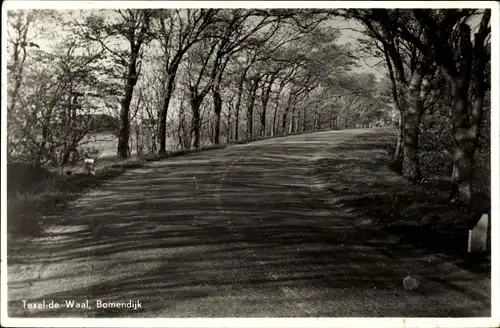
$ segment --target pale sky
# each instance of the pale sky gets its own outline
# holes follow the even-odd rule
[[[353,21],[347,22],[340,18],[335,17],[328,20],[325,25],[342,29],[340,38],[338,40],[340,44],[354,44],[357,38],[361,36],[360,33],[350,30],[346,30],[342,28],[350,28],[358,30],[364,29],[361,25]],[[362,60],[357,63],[361,66],[355,69],[356,72],[367,72],[375,74],[379,78],[385,74],[386,70],[385,65],[379,65],[376,67],[369,67],[376,64],[380,60],[375,58],[368,58],[366,63]],[[37,38],[39,39],[33,40],[41,47],[39,48],[45,51],[50,51],[50,49],[57,40],[58,39],[52,40]],[[61,10],[62,13],[67,12],[67,14],[61,15],[63,20],[69,20],[73,19],[69,11]],[[50,30],[50,28],[45,23],[43,28]]]
[[[362,25],[352,20],[347,21],[343,19],[338,17],[334,17],[329,20],[329,24],[334,27],[341,29],[341,35],[339,39],[339,44],[350,44],[352,45],[357,42],[357,38],[364,36],[355,30],[362,30],[364,29]],[[366,58],[366,62],[363,60],[357,62],[361,66],[355,70],[356,72],[373,73],[379,79],[385,75],[387,71],[384,63],[377,65],[376,64],[380,62],[379,58],[370,57],[372,58]],[[377,67],[370,67],[375,65]]]

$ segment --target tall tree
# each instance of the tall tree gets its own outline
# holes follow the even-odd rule
[[[398,24],[407,25],[406,30],[423,44],[428,42],[424,35],[422,26],[414,19],[409,11],[396,9],[392,10],[382,9],[350,9],[345,11],[340,11],[341,15],[358,20],[365,26],[367,35],[381,44],[381,52],[385,57],[391,79],[394,84],[394,98],[395,104],[400,113],[400,130],[398,134],[399,138],[393,158],[395,161],[399,158],[401,143],[403,150],[403,174],[409,181],[418,182],[421,178],[421,172],[418,160],[419,130],[420,121],[424,110],[422,95],[427,94],[422,88],[424,80],[433,74],[436,68],[433,64],[433,59],[426,55],[415,45],[411,42],[405,41],[399,36],[394,26]]]
[[[218,11],[217,9],[176,9],[174,10],[161,10],[156,13],[155,17],[156,27],[155,31],[156,37],[160,44],[163,58],[164,86],[164,94],[162,106],[159,110],[158,134],[159,148],[159,153],[164,154],[166,151],[166,133],[167,115],[170,103],[174,90],[177,73],[182,60],[187,51],[195,44],[200,41],[205,37],[205,33],[214,22],[214,18]]]
[[[125,81],[124,95],[121,100],[120,117],[120,126],[118,138],[117,157],[122,159],[129,157],[129,146],[130,126],[129,113],[135,86],[139,78],[141,63],[141,52],[143,45],[150,40],[150,33],[151,11],[148,9],[119,9],[112,11],[100,11],[87,17],[86,22],[81,25],[85,30],[85,35],[91,40],[98,42],[117,62],[121,64],[126,71],[123,77]],[[110,44],[117,39],[126,40],[128,49],[124,50],[114,47]]]
[[[414,15],[424,28],[426,36],[430,41],[430,45],[424,43],[412,36],[406,28],[400,28],[402,36],[415,44],[427,55],[432,56],[440,67],[448,83],[451,93],[452,118],[454,143],[451,199],[467,204],[471,202],[472,194],[473,162],[480,131],[486,87],[485,80],[485,69],[489,59],[486,42],[490,31],[489,25],[491,14],[490,10],[484,10],[473,44],[470,23],[470,18],[476,14],[478,10],[466,9],[456,9],[452,10],[414,10]],[[472,78],[474,76],[474,101],[470,105],[469,97]],[[468,108],[472,107],[471,113]]]

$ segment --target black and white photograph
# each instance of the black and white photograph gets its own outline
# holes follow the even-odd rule
[[[2,117],[1,208],[2,242],[1,325],[7,327],[159,326],[290,327],[496,327],[500,326],[498,285],[499,189],[499,4],[493,1],[476,2],[192,1],[4,1],[2,11]]]

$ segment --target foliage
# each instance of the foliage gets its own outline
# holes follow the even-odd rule
[[[9,156],[38,165],[49,163],[53,165],[67,164],[71,156],[76,157],[78,144],[89,131],[89,119],[108,99],[116,94],[113,83],[102,79],[103,70],[100,69],[105,58],[100,50],[90,46],[76,36],[63,25],[61,29],[61,37],[49,52],[39,48],[30,51],[22,62],[13,60],[9,72],[20,74],[20,87],[16,90],[18,97],[12,97],[8,107],[9,121]],[[41,24],[46,13],[39,13],[36,23]],[[17,43],[16,39],[11,39],[11,43]]]

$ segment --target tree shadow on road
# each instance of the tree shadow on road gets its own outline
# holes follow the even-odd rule
[[[333,162],[313,159],[313,153],[326,142],[319,136],[316,144],[312,136],[309,143],[268,145],[265,152],[257,146],[236,148],[229,152],[219,151],[155,163],[132,171],[108,182],[105,187],[81,197],[60,216],[45,238],[35,239],[28,249],[9,249],[9,313],[14,316],[63,316],[106,317],[113,316],[182,317],[319,316],[430,316],[428,307],[419,305],[432,303],[433,298],[450,292],[438,279],[452,276],[455,284],[468,279],[459,273],[429,266],[427,257],[409,244],[396,238],[387,238],[371,220],[381,218],[385,198],[399,191],[375,179],[379,157],[357,158],[356,166],[352,165],[352,148]],[[135,310],[94,308],[90,310],[60,309],[29,312],[20,307],[20,299],[30,294],[30,301],[98,300],[115,301],[142,300],[144,308]],[[475,294],[476,302],[465,307],[436,307],[434,316],[485,315],[488,299]],[[402,289],[401,278],[415,270],[430,281],[418,294],[411,294]],[[38,269],[28,275],[18,272],[29,265]],[[326,177],[321,165],[338,171]],[[338,178],[336,185],[328,184],[329,194],[322,183]],[[366,192],[367,184],[376,189],[377,197]],[[371,205],[363,208],[360,203],[361,194]]]
[[[371,216],[379,227],[391,233],[399,235],[407,242],[435,253],[440,253],[465,268],[479,272],[489,271],[489,266],[486,262],[488,254],[471,257],[467,254],[467,244],[468,230],[472,228],[483,213],[490,213],[490,199],[478,194],[476,204],[467,209],[447,202],[451,185],[449,181],[440,180],[418,185],[410,184],[401,177],[394,174],[387,165],[389,158],[387,146],[391,140],[391,135],[382,136],[362,135],[355,138],[353,142],[334,148],[339,151],[344,150],[346,155],[320,160],[316,173],[328,182],[328,191],[333,195],[340,197],[340,204],[355,209],[358,216]]]

